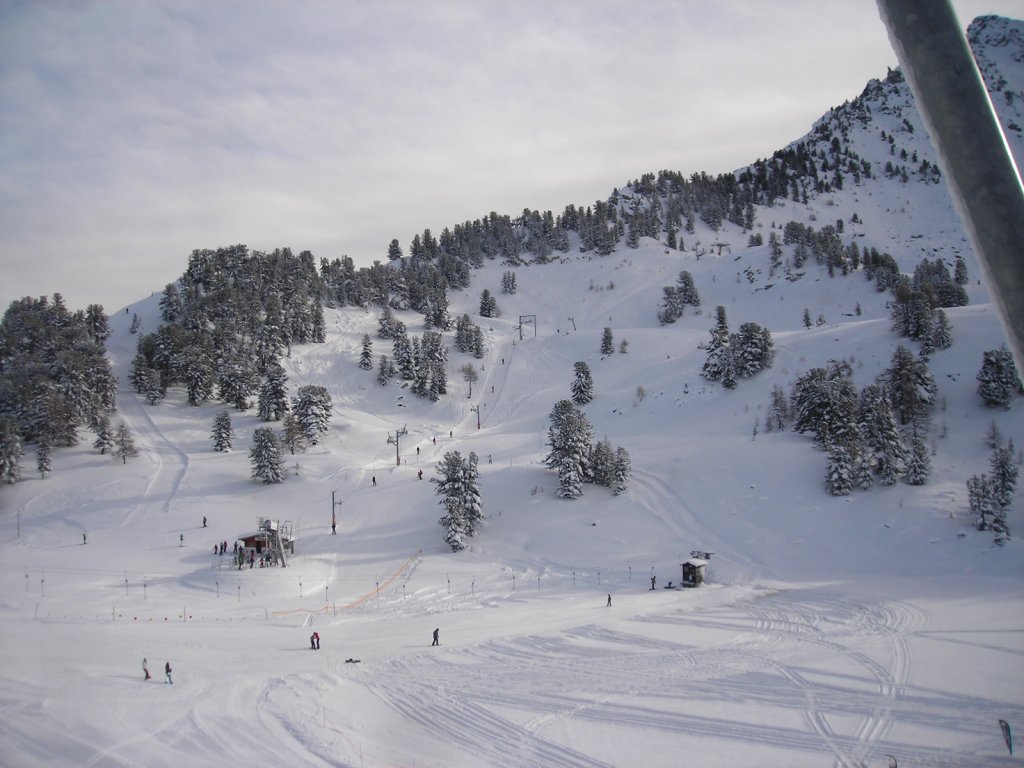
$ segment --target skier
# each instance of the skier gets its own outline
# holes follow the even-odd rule
[[[433,635],[432,646],[439,646],[439,628],[434,628]]]
[[[375,475],[371,477],[372,482],[372,486],[375,487],[376,485],[376,479]]]
[[[610,594],[608,594],[607,599],[606,607],[611,607],[612,605],[612,599]]]
[[[651,591],[655,590],[656,581],[656,577],[652,575],[651,580]]]
[[[179,546],[183,546],[183,543],[184,537],[182,532],[179,536]]]
[[[84,532],[83,531],[82,536],[83,541],[82,542],[84,546],[87,542],[86,533]]]
[[[151,679],[151,675],[148,669],[148,660],[144,657],[142,663],[142,667],[144,674],[144,681]]]
[[[207,527],[207,520],[206,516],[203,516],[202,521],[202,527],[205,528]]]
[[[172,676],[172,669],[171,665],[169,661],[165,662],[165,684],[173,684]]]

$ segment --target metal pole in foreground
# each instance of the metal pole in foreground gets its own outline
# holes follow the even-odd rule
[[[1006,333],[1018,372],[1024,371],[1024,187],[961,27],[949,2],[922,3],[917,0],[877,0],[880,14],[928,130],[955,203],[976,252],[994,303]]]

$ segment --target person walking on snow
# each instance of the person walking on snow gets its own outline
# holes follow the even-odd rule
[[[165,664],[165,684],[173,684],[172,676],[172,669],[171,665],[168,660]]]
[[[610,594],[608,594],[606,607],[611,607],[612,605],[612,599]]]
[[[142,663],[142,667],[144,674],[144,681],[151,679],[151,675],[148,669],[148,660],[144,657]]]
[[[433,635],[432,646],[439,646],[439,628],[434,628]]]

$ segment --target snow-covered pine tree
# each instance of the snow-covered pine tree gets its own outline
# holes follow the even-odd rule
[[[947,316],[943,309],[937,308],[934,312],[932,331],[932,343],[935,349],[947,349],[951,347],[953,342],[952,329]]]
[[[209,400],[213,393],[214,386],[213,367],[207,350],[199,346],[192,346],[186,351],[182,362],[188,402],[190,406],[197,407]]]
[[[382,355],[379,360],[378,368],[377,381],[380,385],[385,386],[387,385],[394,374],[394,369],[387,355]]]
[[[996,506],[994,502],[991,483],[987,474],[983,473],[979,475],[973,475],[966,481],[968,496],[969,508],[974,518],[975,527],[980,531],[989,530],[991,525],[991,519]]]
[[[689,305],[695,307],[699,307],[701,303],[699,294],[696,288],[692,274],[688,270],[684,270],[679,273],[676,284],[679,301],[684,305]]]
[[[664,286],[662,306],[657,315],[658,322],[663,325],[674,323],[679,318],[684,314],[684,305],[680,298],[678,289],[674,286]]]
[[[618,447],[615,453],[615,457],[612,469],[612,478],[611,483],[614,495],[620,495],[627,490],[628,481],[632,473],[631,466],[631,458],[629,453],[624,447]]]
[[[147,402],[151,405],[155,405],[162,401],[167,391],[163,385],[161,372],[157,369],[152,367],[147,367],[143,375],[143,392]]]
[[[595,443],[592,449],[590,459],[593,480],[596,485],[611,486],[613,479],[613,471],[615,456],[614,449],[606,436],[604,439]]]
[[[517,288],[516,273],[510,270],[503,273],[502,278],[502,292],[506,294],[516,294]]]
[[[23,445],[15,419],[5,416],[0,416],[0,482],[11,484],[17,482],[20,477],[20,460],[23,453]]]
[[[983,363],[977,375],[978,387],[978,393],[986,406],[993,407],[1000,406],[1008,409],[1015,391],[1020,392],[1021,384],[1012,356],[1004,344],[1000,349],[988,350],[983,353]]]
[[[1014,496],[1018,475],[1018,466],[1014,458],[1015,448],[1012,439],[1004,446],[1000,445],[995,448],[990,459],[990,478],[993,502],[995,506],[1004,510],[1009,508]]]
[[[41,478],[45,478],[52,470],[52,446],[48,436],[44,432],[37,438],[36,459],[37,470],[40,474]]]
[[[610,327],[604,327],[602,335],[602,339],[600,349],[601,354],[605,355],[609,355],[613,354],[615,350],[614,345],[614,340],[612,330]]]
[[[331,417],[332,399],[326,388],[319,385],[304,385],[298,389],[296,396],[292,399],[292,410],[301,426],[306,440],[312,445],[317,445],[322,434],[326,434],[329,430]]]
[[[269,359],[264,372],[264,380],[258,395],[258,417],[263,421],[278,421],[288,412],[289,404],[287,389],[287,376],[277,357]]]
[[[215,415],[211,434],[214,450],[218,452],[226,452],[230,451],[232,444],[233,431],[230,413],[227,409],[222,409]]]
[[[483,524],[482,497],[479,482],[478,455],[474,452],[470,451],[464,465],[464,478],[462,495],[460,500],[464,511],[469,536],[474,536]]]
[[[405,324],[400,321],[395,324],[392,351],[392,359],[398,375],[404,380],[409,381],[415,379],[415,363],[412,343],[408,337]]]
[[[716,308],[716,326],[710,331],[711,339],[706,346],[707,356],[702,368],[702,377],[712,381],[728,382],[732,385],[726,387],[730,389],[735,387],[735,364],[733,358],[733,351],[730,347],[730,335],[725,307],[719,304]]]
[[[937,388],[926,362],[912,353],[908,348],[899,345],[894,352],[890,367],[880,375],[879,380],[886,385],[886,390],[895,413],[901,424],[908,424],[914,419],[927,417],[933,404]]]
[[[852,480],[854,487],[864,490],[869,490],[874,485],[874,474],[872,464],[871,453],[863,441],[858,439],[852,447],[852,460],[853,464],[852,473]]]
[[[239,410],[247,410],[250,406],[249,398],[254,394],[259,382],[248,356],[237,352],[226,352],[223,356],[217,371],[217,386],[220,400],[229,403]]]
[[[793,429],[799,433],[814,432],[816,441],[827,451],[833,443],[851,444],[856,435],[857,392],[850,378],[852,370],[847,363],[830,361],[829,369],[815,367],[796,381],[791,402],[791,411],[794,421]]]
[[[105,414],[101,414],[94,419],[91,427],[96,437],[92,447],[97,449],[101,455],[105,455],[107,451],[113,446],[114,440],[114,436],[109,417]]]
[[[461,551],[466,547],[465,540],[469,535],[465,512],[457,497],[445,497],[441,502],[445,509],[445,514],[440,517],[438,522],[445,530],[444,539],[454,553]]]
[[[558,495],[564,498],[577,498],[583,494],[582,487],[584,479],[592,475],[590,463],[592,428],[584,414],[569,400],[561,400],[553,407],[548,434],[548,443],[551,449],[544,461],[547,466],[557,470],[559,478]]]
[[[591,402],[594,396],[592,375],[588,365],[584,361],[579,361],[574,364],[574,369],[575,377],[570,387],[572,400],[575,404],[582,405]]]
[[[826,489],[829,494],[835,496],[844,496],[849,494],[853,487],[854,465],[849,446],[841,442],[834,442],[829,449],[829,459],[826,476]]]
[[[493,318],[498,316],[498,309],[496,300],[486,287],[481,294],[479,309],[480,317]]]
[[[911,441],[910,455],[904,475],[904,481],[911,485],[923,485],[927,483],[931,473],[931,465],[928,447],[925,441],[925,437],[919,429],[916,420],[913,425]]]
[[[482,359],[486,350],[482,328],[474,325],[472,329],[472,336],[471,347],[474,358],[478,359]]]
[[[775,354],[773,341],[769,330],[753,322],[747,322],[740,326],[738,333],[731,336],[729,346],[733,350],[732,357],[735,362],[736,376],[748,378],[763,370],[772,366]]]
[[[373,367],[373,360],[372,343],[369,334],[363,334],[362,341],[360,358],[358,364],[360,369],[365,370],[371,370]]]
[[[258,427],[253,432],[252,443],[250,451],[250,461],[252,469],[251,477],[255,480],[267,484],[274,484],[282,482],[286,474],[278,436],[271,427]]]
[[[906,455],[892,409],[887,395],[883,386],[876,384],[864,386],[860,394],[858,412],[858,429],[866,451],[867,459],[879,476],[882,485],[889,486],[895,484],[904,467]]]
[[[115,435],[112,455],[116,458],[121,458],[123,464],[126,464],[128,458],[135,458],[139,453],[135,445],[133,435],[125,422],[120,422]]]

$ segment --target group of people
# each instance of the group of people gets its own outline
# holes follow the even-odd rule
[[[224,555],[226,551],[227,545],[227,541],[223,541],[220,543],[214,545],[214,555]],[[237,541],[235,547],[235,552],[237,555]]]
[[[314,631],[310,637],[311,649],[316,650],[320,650],[320,637],[318,632]]]
[[[170,662],[166,661],[164,669],[165,673],[165,684],[173,684],[172,675],[172,668]],[[152,676],[151,675],[148,668],[148,660],[144,656],[142,663],[142,667],[144,674],[144,681],[150,680]]]

